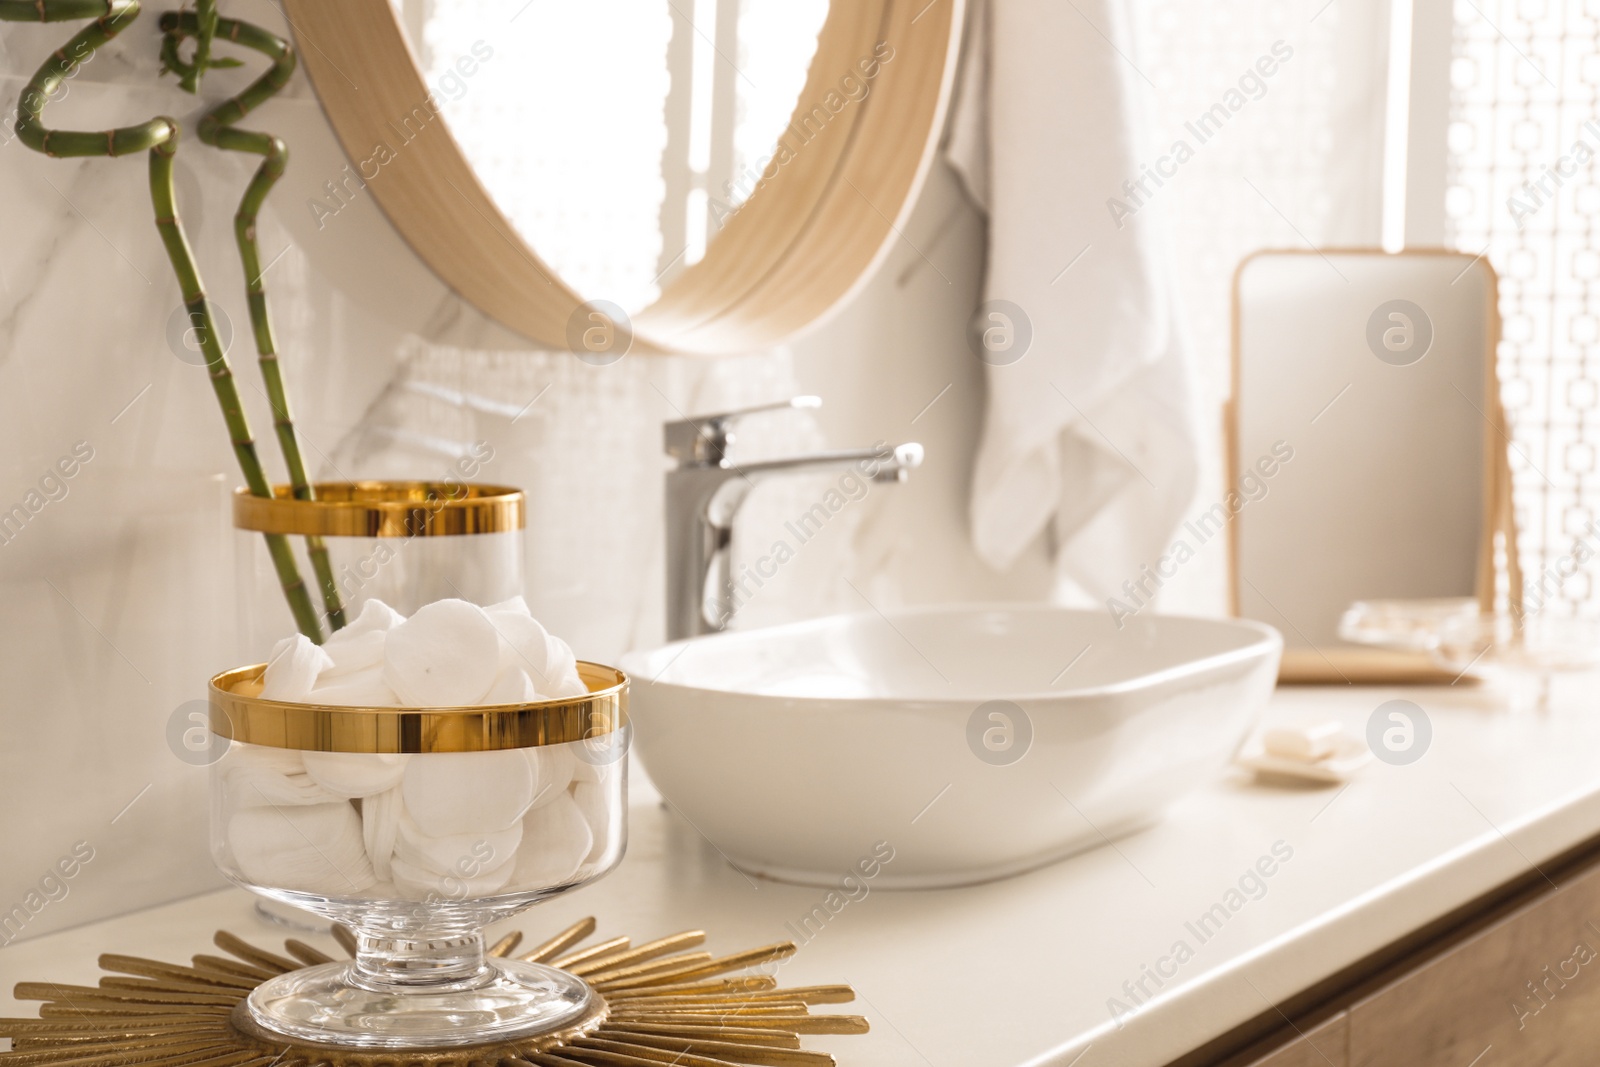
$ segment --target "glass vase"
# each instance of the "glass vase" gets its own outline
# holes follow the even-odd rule
[[[265,535],[284,535],[306,588],[308,603],[323,637],[358,614],[365,601],[378,598],[405,616],[436,600],[455,598],[486,606],[523,594],[524,498],[519,489],[444,479],[440,481],[368,481],[317,483],[313,500],[296,500],[288,486],[276,486],[273,498],[258,497],[241,488],[235,492],[233,515],[242,661],[264,660],[275,643],[299,628]]]

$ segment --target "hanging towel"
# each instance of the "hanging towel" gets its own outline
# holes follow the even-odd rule
[[[1136,67],[1124,5],[1116,0],[979,0],[970,11],[968,47],[945,154],[990,220],[985,298],[972,334],[991,328],[1002,345],[1032,334],[1024,351],[986,353],[987,402],[970,503],[971,534],[978,554],[992,567],[1004,570],[1051,523],[1058,573],[1099,599],[1124,595],[1123,583],[1156,566],[1196,489],[1198,450],[1186,348],[1164,250],[1152,219],[1162,194],[1152,178],[1136,199],[1123,184],[1143,176],[1147,142],[1138,104],[1146,83]]]

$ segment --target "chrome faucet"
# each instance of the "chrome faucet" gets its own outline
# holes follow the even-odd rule
[[[733,523],[747,495],[759,481],[774,475],[858,468],[875,483],[900,482],[923,461],[923,447],[915,442],[888,447],[823,452],[739,465],[728,459],[735,423],[744,416],[771,411],[820,407],[821,399],[814,396],[800,396],[787,401],[670,422],[663,427],[665,453],[677,461],[665,478],[667,639],[672,640],[723,631],[736,611],[732,578]]]

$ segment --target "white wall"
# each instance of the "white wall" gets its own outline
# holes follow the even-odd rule
[[[292,164],[261,222],[267,282],[304,443],[317,477],[428,476],[444,468],[450,442],[491,441],[497,456],[483,477],[527,488],[529,602],[584,655],[602,660],[661,638],[661,421],[691,413],[816,391],[828,404],[818,415],[783,415],[749,427],[748,454],[915,439],[928,446],[928,463],[906,486],[878,487],[846,509],[747,604],[746,624],[877,604],[1038,596],[1047,584],[1041,551],[1008,576],[991,575],[967,549],[963,511],[983,387],[961,330],[979,289],[981,224],[939,170],[881,274],[850,307],[788,351],[714,363],[628,358],[606,369],[530,349],[465,307],[421,266],[368,200],[355,203],[318,229],[305,205],[345,162],[303,78],[251,120],[289,139]],[[24,937],[173,898],[217,884],[205,851],[204,771],[180,761],[167,738],[213,672],[236,664],[233,535],[227,526],[226,495],[238,479],[203,370],[175,355],[164,334],[179,301],[151,221],[143,158],[52,161],[9,142],[0,154],[0,506],[10,507],[81,440],[95,455],[0,554],[0,913],[19,903],[75,842],[88,842],[95,856],[24,928]],[[212,291],[240,335],[231,352],[259,438],[268,424],[255,377],[229,220],[254,161],[223,156],[189,138],[180,154],[180,198]],[[98,128],[170,112],[191,127],[201,108],[155,74],[155,18],[148,15],[84,69],[48,115],[55,126]],[[822,475],[760,490],[740,536],[761,547],[834,483]],[[75,28],[7,25],[0,29],[0,95],[13,100],[26,77]],[[252,0],[230,10],[282,31],[275,6]],[[243,84],[249,71],[212,74],[207,100]],[[524,402],[549,390],[517,420],[493,407]],[[441,400],[441,389],[489,400],[490,405]]]
[[[968,347],[964,329],[980,298],[984,249],[984,222],[964,196],[953,173],[937,162],[917,206],[879,273],[853,302],[793,346],[798,377],[805,390],[825,397],[818,420],[828,441],[841,444],[918,440],[927,447],[926,463],[907,484],[886,489],[882,508],[856,532],[853,547],[866,580],[860,588],[878,604],[1041,598],[1054,584],[1042,538],[1007,574],[997,574],[976,558],[967,535],[968,490],[984,403],[983,364]],[[832,610],[862,610],[861,598],[846,586],[833,590]]]

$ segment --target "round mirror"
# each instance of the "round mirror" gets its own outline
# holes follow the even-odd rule
[[[340,139],[393,224],[444,281],[483,311],[538,343],[604,358],[622,351],[742,352],[775,344],[816,321],[861,283],[897,233],[931,157],[949,89],[961,9],[960,0],[853,0],[565,0],[285,0],[301,57]]]

